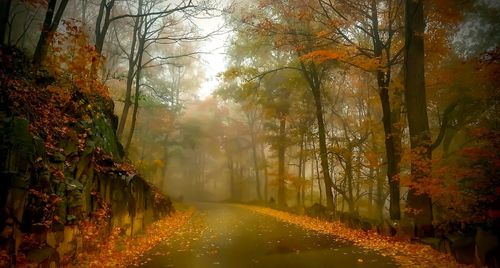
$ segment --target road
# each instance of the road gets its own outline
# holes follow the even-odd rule
[[[284,267],[288,268],[299,267],[397,267],[391,260],[372,251],[364,250],[349,243],[338,241],[332,236],[317,233],[303,229],[294,225],[282,222],[272,217],[256,213],[241,207],[227,204],[214,204],[204,203],[195,205],[197,210],[188,224],[171,238],[157,246],[144,257],[143,267],[187,267],[191,268],[220,267],[234,268],[253,267]]]

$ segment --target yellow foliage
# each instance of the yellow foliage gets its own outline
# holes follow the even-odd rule
[[[164,167],[165,165],[164,161],[163,161],[160,159],[155,159],[153,162],[153,164],[157,167]]]

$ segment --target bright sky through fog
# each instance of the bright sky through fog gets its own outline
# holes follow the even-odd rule
[[[221,72],[225,70],[225,47],[229,34],[225,32],[227,29],[222,29],[220,32],[212,36],[207,40],[202,42],[200,50],[204,52],[209,52],[209,53],[201,55],[202,63],[205,68],[205,80],[202,84],[197,94],[201,99],[205,99],[206,97],[210,96],[217,86],[217,75]],[[219,29],[224,23],[224,17],[218,17],[216,18],[198,20],[198,26],[203,30],[205,34],[213,32]]]

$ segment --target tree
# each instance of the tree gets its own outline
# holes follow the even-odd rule
[[[199,53],[195,51],[181,55],[157,55],[147,50],[157,46],[173,44],[179,42],[201,40],[208,37],[205,35],[199,35],[192,28],[182,27],[184,22],[188,22],[191,17],[204,12],[211,16],[209,6],[195,6],[192,1],[182,1],[173,6],[169,5],[165,6],[162,2],[155,0],[139,0],[135,15],[125,15],[114,17],[113,20],[120,18],[132,18],[133,22],[132,35],[132,39],[128,51],[121,45],[123,52],[127,55],[128,61],[128,67],[125,97],[124,104],[118,126],[117,133],[118,137],[122,138],[131,107],[133,103],[132,123],[126,143],[130,143],[133,133],[134,126],[137,114],[137,106],[140,93],[141,83],[140,78],[142,69],[147,68],[170,64],[169,60],[181,57],[190,56]],[[134,103],[131,99],[134,81],[135,86]],[[178,13],[183,13],[185,16],[174,17]],[[143,55],[148,55],[148,59],[143,61]]]
[[[395,67],[399,63],[402,51],[401,43],[398,39],[400,31],[402,0],[374,1],[370,0],[364,1],[355,1],[345,0],[333,2],[333,1],[318,0],[318,6],[312,6],[313,11],[325,28],[316,35],[336,44],[340,42],[345,46],[345,51],[330,50],[314,52],[310,55],[321,55],[321,60],[334,59],[359,68],[371,73],[376,77],[379,96],[383,113],[382,121],[384,128],[387,165],[387,176],[390,192],[390,218],[396,220],[400,219],[400,194],[399,177],[402,145],[401,140],[400,111],[399,106],[401,95],[394,83],[393,74]]]
[[[431,139],[427,111],[424,72],[424,31],[425,25],[423,1],[407,0],[405,12],[405,58],[404,62],[405,80],[405,101],[406,105],[412,155],[411,166],[411,171],[412,183],[425,183],[425,180],[429,178],[431,169]],[[419,193],[414,189],[410,189],[408,196],[408,207],[411,209],[410,214],[415,220],[415,235],[419,237],[432,236],[433,232],[432,219],[433,221],[431,198],[425,193]]]
[[[101,0],[98,13],[96,20],[96,23],[94,31],[95,39],[95,46],[98,53],[102,54],[103,47],[106,35],[110,26],[111,22],[126,17],[122,16],[119,16],[111,18],[111,13],[115,4],[115,0],[110,0],[108,3],[108,0]],[[83,14],[83,19],[85,22],[85,17]],[[141,5],[139,2],[139,6]],[[84,9],[85,11],[85,6]]]
[[[320,65],[301,57],[313,50],[316,44],[310,39],[312,23],[299,14],[304,11],[304,6],[288,6],[282,1],[270,3],[263,1],[262,6],[268,9],[269,12],[261,12],[257,11],[251,16],[255,21],[251,21],[251,24],[258,33],[273,41],[276,49],[282,50],[295,56],[295,62],[291,61],[290,64],[279,67],[275,69],[266,71],[262,73],[264,75],[278,71],[287,70],[299,71],[302,75],[307,84],[314,101],[315,107],[315,115],[318,127],[318,131],[320,158],[327,199],[327,205],[329,209],[334,209],[332,188],[333,187],[328,160],[326,144],[326,130],[323,115],[322,92],[322,80],[328,68],[326,65]],[[302,27],[295,27],[300,24]]]

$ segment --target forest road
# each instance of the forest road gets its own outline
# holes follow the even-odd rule
[[[195,203],[196,211],[187,225],[166,241],[160,244],[143,257],[142,267],[191,267],[195,268],[222,267],[233,268],[256,267],[351,267],[397,267],[390,258],[379,255],[375,252],[356,247],[349,243],[338,241],[335,237],[305,230],[295,225],[280,221],[270,216],[260,214],[235,205],[212,203]]]

